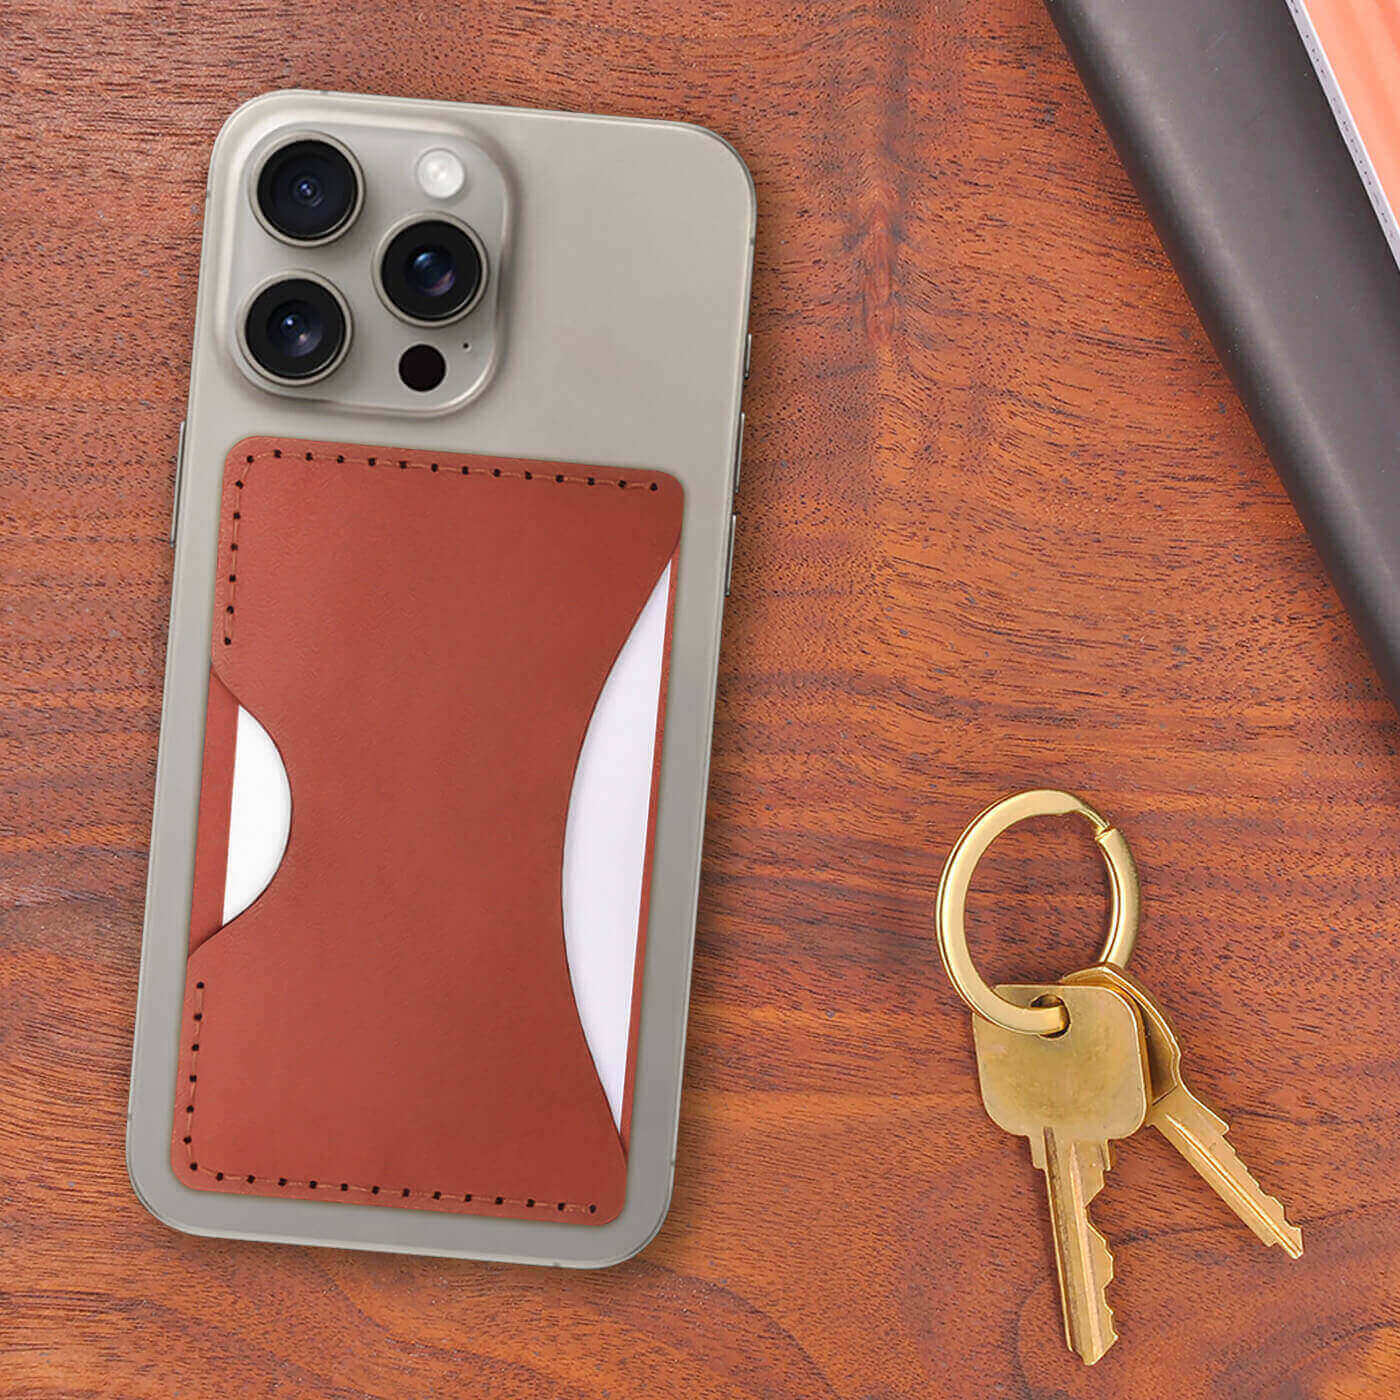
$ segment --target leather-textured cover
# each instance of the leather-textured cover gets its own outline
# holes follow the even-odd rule
[[[178,1177],[199,1189],[595,1223],[615,1218],[625,1198],[626,1156],[573,1005],[562,927],[561,876],[565,822],[575,766],[593,709],[613,662],[679,542],[683,488],[664,473],[251,438],[228,456],[223,493],[207,734],[172,1155]],[[290,838],[279,870],[253,905],[219,928],[237,706],[244,706],[270,733],[286,767],[293,799]]]
[[[1191,299],[1391,693],[1400,700],[1400,503],[1396,467],[1400,428],[1400,274],[1284,0],[1047,0],[1047,6]]]

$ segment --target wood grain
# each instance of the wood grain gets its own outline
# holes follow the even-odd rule
[[[1391,1396],[1400,1391],[1400,1260],[1396,721],[1035,0],[508,5],[10,0],[0,26],[0,1396],[696,1399],[716,1397]],[[287,84],[689,118],[732,138],[755,173],[761,208],[740,534],[726,637],[676,1200],[661,1237],[635,1262],[592,1276],[187,1239],[146,1216],[125,1181],[122,1140],[170,566],[171,457],[188,367],[203,175],[211,137],[236,101]],[[1260,1246],[1157,1140],[1129,1142],[1095,1213],[1117,1251],[1120,1346],[1087,1371],[1062,1347],[1039,1186],[1022,1148],[986,1122],[975,1095],[968,1021],[943,977],[931,939],[932,895],[946,848],[969,816],[1000,792],[1037,782],[1079,789],[1122,823],[1139,855],[1148,894],[1137,968],[1180,1022],[1197,1089],[1232,1119],[1236,1146],[1306,1230],[1299,1264]],[[991,973],[1050,976],[1086,959],[1101,925],[1102,878],[1082,835],[1043,823],[1000,842],[979,879],[974,938]]]

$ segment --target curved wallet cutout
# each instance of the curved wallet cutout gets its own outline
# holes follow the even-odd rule
[[[199,1189],[603,1224],[618,1215],[625,1195],[626,1156],[574,1008],[562,930],[562,844],[573,775],[592,710],[618,652],[679,543],[683,488],[666,474],[253,438],[235,447],[225,464],[210,691],[172,1156],[178,1178]],[[234,728],[240,704],[261,722],[280,750],[292,791],[291,831],[281,866],[256,902],[220,929]]]

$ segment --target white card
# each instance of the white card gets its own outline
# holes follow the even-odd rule
[[[564,842],[562,890],[565,943],[574,995],[584,1033],[616,1122],[620,1126],[628,1062],[632,997],[635,972],[672,567],[668,564],[623,647],[602,690],[584,740],[572,788]]]
[[[290,832],[291,796],[287,775],[275,743],[251,713],[239,706],[234,753],[228,851],[221,922],[227,924],[255,901],[271,880],[281,862]]]

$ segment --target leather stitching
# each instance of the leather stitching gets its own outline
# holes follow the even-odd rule
[[[189,1044],[190,1051],[186,1131],[183,1137],[187,1169],[193,1174],[209,1178],[218,1183],[228,1181],[263,1185],[265,1190],[284,1189],[324,1191],[327,1200],[357,1194],[371,1197],[370,1203],[393,1204],[415,1198],[452,1201],[483,1206],[501,1206],[556,1214],[595,1214],[597,1205],[509,1197],[491,1192],[465,1192],[406,1187],[386,1188],[380,1185],[365,1186],[347,1182],[293,1179],[219,1170],[200,1165],[195,1154],[194,1132],[198,1071],[199,1038],[205,1033],[205,981],[196,981],[192,1013],[193,1028]]]
[[[424,470],[447,477],[471,477],[593,487],[614,486],[623,490],[660,490],[656,480],[577,475],[566,472],[539,473],[524,469],[517,471],[502,468],[478,469],[474,472],[467,466],[443,470],[440,462],[431,459],[363,457],[359,458],[338,453],[333,460],[308,451],[298,458],[289,458],[319,465],[352,465]],[[252,467],[262,462],[288,457],[281,449],[274,449],[261,457],[249,453],[245,459],[245,469],[234,485],[240,494],[236,499],[230,536],[229,565],[226,576],[229,587],[224,615],[223,644],[230,647],[233,643],[238,567],[238,539],[242,516],[241,495]]]
[[[225,607],[225,617],[223,641],[225,646],[232,646],[236,599],[238,564],[238,537],[242,518],[241,503],[241,494],[245,486],[244,478],[248,475],[247,470],[235,483],[239,496],[235,498],[237,504],[233,512],[230,539],[230,551],[227,578],[229,586],[228,601]],[[250,467],[255,458],[248,456],[247,462]]]

